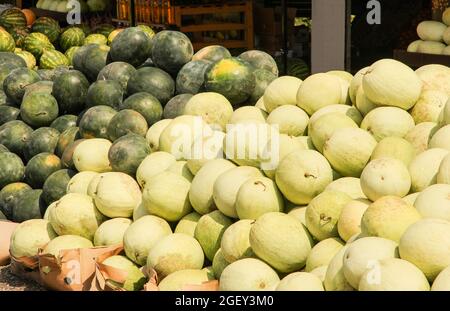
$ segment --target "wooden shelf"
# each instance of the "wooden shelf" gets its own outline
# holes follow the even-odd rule
[[[450,56],[444,55],[425,54],[421,53],[412,53],[402,50],[394,50],[394,59],[402,62],[410,66],[410,67],[417,68],[421,67],[425,65],[434,64],[439,64],[447,66],[450,66]]]
[[[221,23],[219,24],[204,24],[196,25],[184,26],[180,27],[180,31],[183,32],[198,32],[205,31],[207,28],[207,31],[216,31],[237,30],[243,30],[247,29],[245,24],[231,23]]]

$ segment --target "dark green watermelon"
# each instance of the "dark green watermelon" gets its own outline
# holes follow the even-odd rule
[[[87,51],[93,47],[93,44],[87,44],[89,45],[84,45],[77,49],[73,56],[72,60],[73,68],[81,72],[84,70],[84,62]]]
[[[42,195],[43,190],[39,189],[34,190],[29,190],[24,192],[18,196],[17,203],[14,208],[12,212],[12,220],[19,223],[31,219],[40,219],[44,216],[47,206],[44,201]]]
[[[200,60],[205,60],[213,62],[216,62],[221,60],[225,58],[231,58],[232,56],[228,49],[222,46],[218,45],[213,45],[202,48],[193,55],[192,59],[193,61]]]
[[[178,73],[176,80],[176,90],[177,94],[183,94],[187,93],[192,94],[196,94],[204,90],[203,89],[205,74],[209,68],[212,64],[211,62],[204,60],[199,60],[195,61],[191,61],[184,65]]]
[[[73,142],[81,137],[78,127],[70,127],[64,131],[60,134],[58,142],[55,150],[55,154],[60,157],[62,157],[62,155],[65,149]]]
[[[111,120],[107,128],[108,138],[113,142],[119,138],[130,133],[134,133],[135,134],[144,137],[148,130],[148,125],[145,118],[138,112],[130,109],[125,109],[118,112]]]
[[[250,103],[255,104],[264,94],[265,90],[270,83],[278,77],[271,72],[263,69],[257,69],[253,71],[253,72],[255,79],[255,87],[249,99]]]
[[[37,92],[43,93],[52,94],[53,84],[53,82],[51,81],[47,81],[43,80],[45,81],[39,81],[29,85],[25,87],[24,99],[27,95],[28,95],[32,93]]]
[[[54,202],[58,200],[67,193],[67,186],[70,180],[76,173],[76,171],[69,169],[61,169],[51,174],[46,180],[43,186],[43,198],[45,202],[49,205]]]
[[[27,67],[27,65],[24,59],[17,55],[11,52],[0,52],[0,65],[7,64],[14,66],[17,68],[22,67]]]
[[[257,69],[261,69],[266,70],[270,72],[277,77],[279,73],[278,67],[276,62],[272,56],[265,52],[257,50],[252,50],[242,53],[237,57],[247,62]]]
[[[29,160],[25,169],[25,180],[29,185],[35,189],[42,188],[45,181],[52,173],[62,168],[60,158],[53,154],[43,152],[35,156]]]
[[[75,166],[73,162],[73,155],[75,148],[82,142],[86,140],[84,139],[79,139],[72,142],[65,148],[63,153],[61,157],[62,167],[72,169],[76,170]]]
[[[98,45],[94,44],[91,48],[86,51],[84,62],[83,72],[90,81],[96,81],[99,74],[102,69],[108,64],[108,60],[110,48],[105,45]]]
[[[252,66],[246,62],[236,58],[228,58],[215,63],[209,70],[206,75],[205,85],[205,89],[211,92],[215,92],[223,95],[235,106],[245,102],[252,94],[256,85]]]
[[[4,92],[2,87],[0,85],[0,106],[5,105],[9,104],[8,103],[8,99],[5,93]]]
[[[19,66],[13,62],[12,63],[8,63],[0,64],[0,87],[3,92],[3,85],[4,81],[9,74],[14,70],[20,68],[24,68],[23,66]],[[21,57],[17,56],[18,57],[22,59]]]
[[[17,182],[9,184],[3,188],[0,192],[0,209],[3,213],[8,219],[12,219],[13,211],[17,203],[19,196],[23,194],[24,192],[33,189],[28,185],[21,182]]]
[[[57,130],[61,133],[65,131],[68,128],[76,126],[77,116],[73,115],[64,115],[57,118],[51,123],[50,127],[51,127]]]
[[[24,149],[24,156],[26,160],[29,160],[37,154],[45,152],[50,153],[54,153],[56,147],[59,139],[60,132],[54,128],[48,127],[42,127],[32,132],[28,139]]]
[[[23,157],[23,152],[25,145],[28,140],[29,135],[33,132],[32,128],[30,127],[22,121],[18,120],[13,120],[15,121],[10,121],[0,126],[0,143],[7,147],[10,151]]]
[[[131,27],[125,29],[118,34],[115,38],[111,44],[111,58],[113,62],[122,61],[130,64],[136,67],[140,65],[146,61],[151,55],[152,51],[152,39],[143,31],[137,27]]]
[[[52,94],[58,102],[59,108],[61,114],[78,113],[83,110],[85,106],[86,98],[89,86],[89,83],[85,76],[79,71],[74,70],[69,72],[60,74],[54,81],[53,90]]]
[[[94,106],[96,107],[89,108],[83,115],[80,121],[79,126],[80,133],[83,138],[108,138],[108,126],[113,118],[117,113],[117,111],[111,107],[107,106]]]
[[[139,92],[132,95],[125,100],[120,106],[120,110],[127,109],[131,109],[136,111],[140,113],[146,120],[148,125],[150,126],[161,119],[163,111],[162,105],[157,98],[152,95],[148,93],[143,92]]]
[[[0,105],[0,125],[2,125],[10,121],[17,120],[17,117],[18,119],[20,113],[20,109],[14,107],[2,105],[1,107]]]
[[[166,105],[164,109],[163,115],[165,119],[172,119],[177,117],[183,115],[184,111],[184,107],[185,107],[187,103],[193,96],[192,94],[179,94],[171,99]]]
[[[121,85],[118,81],[112,80],[100,80],[95,82],[90,86],[87,94],[86,103],[86,107],[88,108],[101,105],[105,106],[109,106],[118,110],[123,100],[123,90]]]
[[[57,68],[53,69],[38,69],[37,72],[41,79],[47,81],[54,81],[60,74],[65,73],[70,71],[70,68],[67,66],[58,66]]]
[[[48,126],[58,117],[59,111],[58,103],[56,99],[51,95],[47,93],[39,92],[33,92],[28,95],[24,99],[21,105],[20,113],[21,119],[29,125],[35,128],[41,127]]]
[[[158,68],[149,67],[145,67],[137,70],[129,79],[127,87],[128,96],[140,92],[146,92],[151,94],[157,98],[163,106],[172,98],[175,92],[175,82],[169,74],[162,70]]]
[[[20,157],[13,153],[9,152],[2,152],[0,155],[0,188],[2,188],[10,183],[19,182],[23,180],[25,169],[23,162]]]
[[[155,64],[154,64],[152,59],[150,58],[149,57],[146,61],[136,68],[139,69],[145,67],[155,67]]]
[[[5,146],[2,144],[0,144],[0,153],[3,152],[9,152],[9,149]]]
[[[24,95],[26,86],[41,80],[38,74],[34,71],[30,69],[26,68],[17,68],[12,71],[4,80],[3,85],[4,91],[9,98],[16,104],[20,104]]]
[[[163,30],[155,35],[153,38],[153,44],[151,58],[156,66],[173,75],[176,75],[181,68],[192,59],[193,53],[193,47],[189,38],[184,34],[177,31]]]
[[[134,134],[128,134],[121,137],[114,142],[109,151],[108,156],[110,162],[113,169],[113,171],[126,173],[135,178],[136,171],[138,167],[145,157],[150,154],[151,150],[145,138],[141,136]]]
[[[127,85],[128,81],[131,76],[136,70],[133,66],[127,63],[123,62],[114,62],[105,66],[99,73],[97,80],[113,80],[117,81],[121,84],[124,94],[127,90]]]

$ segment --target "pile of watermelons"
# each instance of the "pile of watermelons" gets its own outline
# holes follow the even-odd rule
[[[148,154],[158,149],[145,139],[148,129],[162,118],[174,118],[182,114],[184,105],[195,94],[202,92],[214,92],[224,95],[234,107],[255,103],[262,95],[267,85],[278,77],[278,68],[273,58],[264,52],[248,51],[234,58],[223,46],[209,46],[195,53],[189,39],[182,33],[174,31],[163,31],[155,34],[147,27],[135,27],[118,30],[111,36],[112,29],[105,30],[105,34],[86,35],[81,28],[71,27],[63,31],[49,19],[38,19],[33,25],[29,34],[24,33],[24,40],[15,40],[10,45],[20,44],[23,52],[32,53],[39,67],[31,66],[17,50],[5,49],[5,40],[0,45],[0,86],[0,145],[0,218],[6,218],[16,222],[43,217],[47,206],[61,198],[66,192],[69,181],[77,172],[73,159],[74,150],[79,143],[89,138],[101,138],[109,140],[112,144],[108,156],[113,171],[123,172],[135,177],[137,167]],[[11,36],[10,32],[15,33],[22,22],[14,10],[8,18],[0,18],[0,26],[9,21],[9,30],[0,30],[0,36]],[[71,51],[70,56],[64,55],[64,51]],[[109,31],[109,46],[107,37]]]

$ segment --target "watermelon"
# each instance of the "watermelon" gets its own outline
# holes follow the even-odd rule
[[[127,134],[132,133],[145,137],[148,130],[148,125],[145,118],[141,114],[136,111],[129,109],[125,109],[118,112],[111,120],[108,126],[107,131],[109,139],[113,142],[119,138]]]
[[[41,188],[48,177],[54,172],[61,169],[61,162],[60,158],[53,154],[48,153],[44,152],[36,155],[29,160],[25,169],[25,179],[26,183],[30,185],[33,189]]]
[[[72,47],[79,46],[83,45],[85,37],[85,35],[82,29],[80,28],[75,27],[71,27],[64,31],[61,35],[59,39],[59,44],[63,51],[66,51]]]
[[[57,118],[51,123],[50,127],[55,129],[60,133],[62,133],[67,129],[71,127],[75,127],[76,126],[77,116],[73,115],[64,115]]]
[[[261,69],[266,70],[270,72],[277,77],[279,73],[278,67],[276,62],[272,56],[265,52],[256,50],[252,50],[242,53],[237,57],[247,62],[257,69]]]
[[[194,61],[191,61],[184,65],[178,73],[176,80],[176,88],[177,94],[182,94],[187,93],[192,94],[196,94],[203,91],[203,89],[205,74],[209,69],[212,64],[211,62],[204,60],[198,60]]]
[[[74,25],[77,27],[83,30],[83,31],[85,35],[86,36],[87,36],[92,33],[92,30],[89,24],[80,24],[78,25]]]
[[[75,148],[82,142],[86,140],[84,139],[79,139],[70,143],[64,151],[61,158],[62,166],[65,168],[73,169],[75,170],[76,168],[73,161],[73,155]]]
[[[2,144],[0,144],[0,153],[5,152],[9,152],[8,148]]]
[[[101,34],[90,34],[83,40],[83,44],[82,45],[96,44],[101,45],[107,45],[107,37]]]
[[[11,152],[2,152],[0,155],[0,189],[7,185],[11,183],[18,182],[22,181],[24,177],[25,167],[20,157],[15,154]]]
[[[15,46],[16,47],[14,38],[7,32],[4,30],[0,29],[0,52],[12,52],[15,50]]]
[[[127,89],[128,96],[140,92],[147,92],[151,94],[157,98],[163,106],[174,96],[175,90],[175,82],[169,74],[162,70],[158,68],[149,67],[145,67],[137,70],[132,74],[128,82]]]
[[[59,131],[53,128],[49,127],[42,127],[37,129],[31,133],[27,140],[24,150],[24,156],[26,160],[29,160],[36,155],[43,152],[54,153],[60,135]]]
[[[16,120],[20,114],[20,109],[14,107],[3,105],[1,106],[0,107],[0,125],[2,125],[10,121]]]
[[[66,73],[70,71],[70,68],[67,66],[60,66],[56,68],[52,70],[53,69],[38,69],[37,72],[41,79],[47,81],[54,81],[57,77],[63,73]]]
[[[237,105],[246,101],[252,94],[255,88],[255,79],[251,65],[237,58],[227,58],[229,59],[224,59],[215,63],[206,74],[205,88],[207,91],[214,92],[224,95],[233,105]]]
[[[83,66],[82,71],[90,81],[96,81],[97,78],[100,71],[105,67],[108,62],[109,50],[111,49],[105,45],[89,45],[90,47],[86,52],[85,57],[83,62]]]
[[[109,151],[108,156],[110,162],[113,169],[113,171],[126,173],[135,178],[137,169],[146,156],[150,154],[151,150],[145,138],[141,136],[132,133],[121,137],[114,142]]]
[[[35,68],[37,64],[36,59],[33,54],[30,53],[30,52],[23,50],[19,50],[21,51],[17,51],[14,53],[24,59],[27,64],[27,68],[31,69],[35,69]]]
[[[25,39],[30,33],[29,29],[26,27],[15,27],[10,30],[10,33],[13,38],[15,42],[15,46],[18,47],[22,47]]]
[[[27,66],[26,62],[20,57],[10,52],[1,52],[0,50],[0,66],[4,65],[8,65],[10,69],[10,71],[15,68],[23,67]],[[1,73],[3,71],[1,70],[0,70]],[[1,80],[0,80],[1,83],[3,81]]]
[[[153,38],[153,44],[151,58],[156,66],[173,75],[176,75],[181,68],[192,59],[193,53],[193,47],[189,38],[181,32],[168,30],[163,30],[155,35]]]
[[[133,66],[127,63],[123,62],[112,62],[104,67],[99,73],[97,80],[114,80],[119,82],[122,87],[123,91],[126,92],[127,88],[128,81],[131,76],[137,70]]]
[[[54,153],[60,157],[62,157],[64,150],[73,142],[81,137],[79,132],[79,128],[77,127],[69,127],[64,131],[60,134],[57,145]]]
[[[3,27],[8,30],[13,28],[14,27],[25,27],[27,26],[27,22],[25,14],[19,9],[17,8],[10,8],[12,9],[7,9],[0,13],[0,26]]]
[[[46,50],[55,49],[55,48],[48,38],[43,34],[41,33],[33,32],[26,37],[23,42],[23,48],[27,51],[31,53],[38,59],[40,58],[44,50]]]
[[[24,95],[26,86],[41,80],[38,74],[34,71],[30,69],[26,68],[17,68],[12,71],[6,78],[3,83],[4,91],[9,98],[16,104],[20,104]]]
[[[309,76],[310,72],[309,66],[306,64],[304,60],[296,58],[289,58],[287,64],[287,69],[286,74],[290,76],[296,77],[302,80],[306,79]],[[277,57],[276,60],[278,67],[280,71],[284,72],[284,64],[281,57]]]
[[[3,188],[0,192],[0,209],[3,213],[8,219],[12,219],[13,211],[17,203],[18,199],[23,193],[32,189],[29,185],[21,182],[18,182],[9,184]]]
[[[140,113],[145,119],[148,125],[150,126],[161,119],[163,111],[162,105],[157,98],[152,95],[148,93],[143,92],[139,92],[132,95],[125,100],[120,106],[120,110],[127,109],[131,109],[136,111]]]
[[[76,171],[69,169],[62,169],[52,173],[46,180],[44,184],[42,189],[43,191],[42,196],[46,204],[49,205],[54,202],[57,201],[66,194],[66,190],[70,180],[76,173]]]
[[[163,115],[165,119],[172,119],[177,117],[183,115],[184,111],[184,108],[187,103],[193,96],[192,94],[180,94],[176,96],[175,96],[165,105]]]
[[[151,56],[152,46],[152,39],[143,31],[137,27],[131,27],[125,29],[119,33],[117,35],[111,44],[111,59],[114,61],[122,61],[130,64],[136,67],[140,65],[144,62]]]
[[[81,71],[83,70],[84,66],[85,55],[89,49],[93,48],[94,45],[86,45],[79,47],[74,53],[72,58],[72,62],[74,69]]]
[[[87,93],[89,87],[89,83],[85,76],[81,72],[74,70],[60,75],[54,80],[53,91],[53,95],[58,102],[59,108],[61,114],[73,113],[77,113],[84,109]]]
[[[57,101],[53,96],[47,93],[41,92],[32,92],[24,99],[21,105],[20,112],[21,117],[24,122],[31,126],[35,128],[39,127],[48,126],[58,117],[59,110]]]
[[[120,32],[123,31],[123,28],[118,28],[120,29],[116,29],[111,32],[108,36],[108,45],[111,45],[113,41]]]
[[[40,59],[40,68],[45,69],[54,69],[59,66],[68,66],[71,64],[70,63],[67,57],[62,53],[58,51],[54,50],[44,50],[44,51]]]
[[[49,41],[53,43],[57,41],[59,37],[61,32],[61,28],[59,24],[55,19],[48,17],[40,17],[33,23],[32,27],[32,31],[34,32],[41,33],[48,37]]]
[[[78,46],[72,46],[74,47],[70,47],[67,51],[65,51],[64,55],[66,56],[68,60],[70,65],[73,65],[73,59],[74,55],[76,52],[80,47]]]
[[[155,34],[155,33],[151,27],[147,25],[146,25],[141,24],[136,27],[143,31],[152,39]]]
[[[90,138],[108,138],[108,134],[107,130],[110,122],[117,113],[117,111],[111,107],[103,105],[90,108],[84,113],[80,121],[79,126],[79,130],[82,137],[87,139]]]
[[[250,103],[255,104],[264,94],[265,90],[270,83],[278,77],[270,71],[262,69],[257,69],[253,71],[253,74],[255,78],[255,87],[249,99]]]
[[[101,24],[97,26],[93,29],[94,34],[95,33],[100,34],[106,37],[108,37],[109,36],[111,32],[115,30],[115,28],[113,25],[109,24]]]
[[[4,105],[8,105],[9,104],[8,99],[1,86],[0,88],[0,106]]]
[[[12,212],[12,220],[19,223],[27,220],[34,219],[40,219],[44,216],[46,208],[47,207],[42,197],[42,189],[36,189],[32,190],[25,191],[17,197],[17,202]]]
[[[13,120],[15,121],[10,121],[0,126],[0,143],[7,147],[10,151],[21,156],[23,155],[23,151],[28,140],[29,135],[33,132],[32,128],[30,127],[22,121],[18,120]]]
[[[25,87],[25,91],[23,99],[24,98],[33,93],[45,93],[51,95],[53,86],[53,82],[51,81],[39,81]]]
[[[212,45],[203,48],[198,51],[193,55],[192,59],[193,61],[198,60],[205,60],[213,62],[216,62],[226,58],[231,58],[232,56],[228,49],[222,46],[218,45]]]
[[[123,90],[121,85],[118,81],[112,80],[100,80],[95,82],[89,87],[86,100],[86,107],[100,106],[99,105],[109,106],[115,109],[119,109],[120,105],[122,104],[123,98]]]

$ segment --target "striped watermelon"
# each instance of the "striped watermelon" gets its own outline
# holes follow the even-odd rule
[[[15,49],[15,43],[13,38],[6,30],[2,29],[0,29],[0,52],[13,52]]]
[[[108,37],[111,32],[115,30],[115,28],[113,25],[109,24],[102,24],[94,28],[93,32],[96,34],[101,34],[106,37]]]
[[[68,60],[70,65],[73,65],[72,61],[73,57],[76,52],[80,47],[78,46],[74,46],[70,48],[65,52],[65,56],[66,56]]]
[[[4,27],[6,29],[11,29],[14,27],[26,27],[27,25],[26,17],[20,9],[15,8],[11,8],[4,11],[0,14],[0,26]]]
[[[40,59],[40,68],[45,69],[54,69],[59,66],[67,66],[69,65],[69,61],[67,57],[62,53],[58,51],[54,50],[44,50],[44,51]]]
[[[60,46],[63,50],[63,51],[67,51],[70,48],[75,46],[79,46],[83,45],[85,37],[85,35],[82,29],[75,27],[71,27],[73,28],[69,28],[62,33],[59,40]]]
[[[26,27],[13,27],[10,31],[10,33],[14,39],[17,48],[18,47],[22,47],[25,37],[29,35],[30,32],[28,28]]]
[[[293,76],[299,78],[303,80],[307,78],[310,74],[310,70],[308,64],[307,66],[306,62],[301,59],[293,58],[289,58],[287,64],[288,69],[286,74],[290,76]],[[276,60],[278,67],[280,70],[280,72],[284,72],[284,68],[283,61],[281,57],[277,57]]]
[[[29,69],[34,69],[36,66],[36,59],[34,56],[34,55],[27,51],[23,50],[18,50],[20,51],[15,51],[15,54],[19,56],[24,59]]]
[[[32,31],[41,33],[45,35],[49,38],[50,42],[56,42],[61,32],[61,28],[58,22],[52,18],[48,17],[39,17],[34,23],[32,27]]]
[[[49,50],[50,49],[55,49],[53,45],[49,40],[44,34],[35,32],[36,33],[32,33],[25,38],[23,44],[23,48],[34,55],[37,59],[40,58],[44,50],[45,49]]]
[[[93,44],[106,45],[107,45],[108,38],[101,34],[91,34],[84,39],[84,41],[83,45]]]

